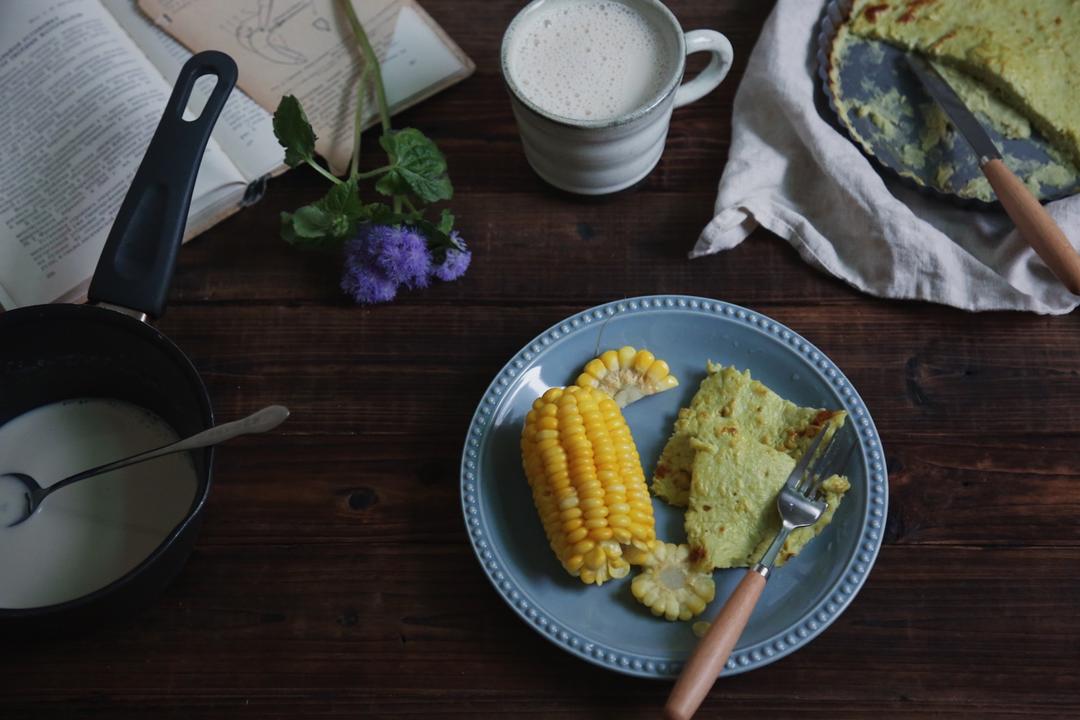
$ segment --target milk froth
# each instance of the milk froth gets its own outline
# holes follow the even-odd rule
[[[624,115],[646,104],[660,92],[671,78],[670,51],[660,34],[634,10],[614,0],[554,0],[522,17],[510,38],[508,46],[508,67],[511,78],[521,94],[543,110],[567,119],[583,121],[604,121]]]

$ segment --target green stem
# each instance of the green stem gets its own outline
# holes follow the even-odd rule
[[[365,67],[358,81],[356,109],[354,119],[354,141],[353,145],[350,175],[351,179],[357,179],[359,168],[359,161],[361,146],[361,141],[365,95],[367,91],[367,83],[370,71],[370,67]]]
[[[380,65],[373,48],[357,16],[351,0],[342,0],[348,19],[361,50],[363,56],[368,67],[373,70],[376,99],[378,104],[381,122],[383,129],[383,134],[389,133],[391,129],[389,107],[386,98]]]
[[[304,158],[306,163],[335,184],[342,184],[341,180],[325,169],[312,159],[308,158]]]
[[[393,201],[393,212],[396,214],[400,214],[401,210],[401,196],[394,196]]]
[[[353,176],[360,179],[365,179],[384,174],[394,166],[388,164],[363,173],[357,173]]]
[[[403,202],[410,212],[419,215],[420,213],[414,205],[407,196],[401,196]]]

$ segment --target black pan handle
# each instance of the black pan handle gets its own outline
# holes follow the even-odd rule
[[[154,318],[163,314],[178,252],[181,243],[196,178],[211,131],[237,80],[237,66],[230,56],[218,51],[205,51],[192,56],[182,67],[162,117],[120,208],[100,257],[88,294],[90,302],[100,302],[142,312]],[[217,83],[199,117],[191,122],[182,117],[197,78],[211,74],[217,76]]]

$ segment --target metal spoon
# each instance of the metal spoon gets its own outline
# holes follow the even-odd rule
[[[273,404],[242,419],[215,426],[177,442],[83,471],[44,488],[33,478],[27,474],[14,472],[0,474],[0,478],[14,478],[25,486],[26,505],[22,513],[8,519],[5,527],[12,527],[25,521],[35,513],[45,498],[56,491],[88,478],[170,454],[215,445],[242,435],[266,432],[278,426],[289,416],[289,410],[283,406]],[[0,513],[5,509],[0,504]]]

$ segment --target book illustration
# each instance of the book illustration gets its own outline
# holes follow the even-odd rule
[[[269,113],[273,113],[283,96],[294,95],[302,104],[317,136],[315,151],[326,159],[332,173],[344,174],[349,163],[354,132],[354,103],[363,61],[340,2],[336,0],[238,0],[226,4],[215,0],[136,0],[144,12],[190,50],[216,49],[233,55],[240,68],[238,86]],[[381,69],[392,113],[471,73],[473,64],[414,0],[350,0],[382,65]],[[364,127],[378,120],[372,103],[362,123]]]
[[[240,47],[244,48],[266,61],[278,64],[293,65],[302,65],[308,62],[308,56],[290,46],[298,43],[288,41],[288,31],[291,24],[307,22],[318,31],[330,32],[332,27],[329,21],[320,15],[318,10],[312,2],[299,2],[288,5],[280,13],[275,14],[275,0],[258,0],[256,8],[241,16],[235,31],[236,39]]]

